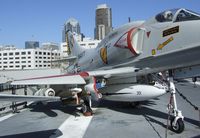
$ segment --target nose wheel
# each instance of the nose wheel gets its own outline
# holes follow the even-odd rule
[[[172,131],[177,132],[175,133],[180,133],[184,131],[185,126],[184,125],[183,119],[182,118],[178,118],[178,120],[175,119],[177,118],[172,118],[170,121],[170,123]],[[175,122],[175,120],[176,120],[176,121]]]

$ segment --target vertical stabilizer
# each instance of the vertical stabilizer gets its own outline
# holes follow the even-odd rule
[[[85,51],[85,48],[80,46],[74,37],[72,33],[73,32],[67,31],[66,34],[66,42],[68,49],[68,55],[73,56],[78,56],[81,52]]]

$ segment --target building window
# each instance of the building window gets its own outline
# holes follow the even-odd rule
[[[15,55],[19,55],[19,52],[15,52]]]
[[[48,52],[48,55],[50,55],[50,52]]]
[[[31,63],[31,61],[28,61],[28,63]]]
[[[26,61],[21,61],[21,63],[26,63]]]
[[[3,58],[3,60],[7,60],[7,58]]]
[[[36,50],[35,54],[38,54]]]
[[[34,66],[37,67],[38,67],[38,65]]]
[[[29,60],[31,57],[28,57]]]
[[[15,57],[15,59],[19,59],[19,57]]]
[[[5,64],[7,64],[7,62],[2,62]]]
[[[25,55],[27,53],[25,52],[21,52],[21,55]]]
[[[3,68],[7,68],[7,66],[3,66]]]
[[[10,56],[14,55],[12,54],[14,53],[9,53]]]
[[[11,61],[10,64],[13,64],[13,61]]]
[[[29,56],[31,53],[29,50],[28,52]]]
[[[11,60],[14,58],[12,57],[8,58]]]
[[[19,61],[15,61],[15,63],[19,63]]]
[[[28,67],[31,67],[31,65],[28,65]]]
[[[95,43],[89,43],[89,45],[95,45]]]
[[[46,55],[46,52],[42,53],[45,55]]]
[[[9,68],[13,68],[13,66],[9,66]]]
[[[1,57],[1,52],[0,55]]]
[[[18,68],[21,66],[17,65],[14,67]]]
[[[42,65],[39,65],[39,67],[42,67]]]
[[[7,53],[3,53],[3,56],[7,56]]]
[[[27,65],[22,65],[22,68],[23,70],[26,66]]]
[[[26,57],[22,57],[21,59],[26,59]]]
[[[39,55],[42,55],[42,52],[39,52]]]

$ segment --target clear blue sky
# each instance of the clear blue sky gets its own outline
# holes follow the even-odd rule
[[[0,44],[14,44],[18,48],[24,48],[25,41],[32,40],[36,40],[40,42],[55,42],[60,43],[62,39],[62,31],[63,25],[70,17],[74,17],[79,21],[81,28],[81,32],[85,34],[88,37],[92,37],[92,39],[94,35],[95,17],[95,10],[98,4],[102,4],[105,3],[112,8],[113,27],[115,28],[127,22],[129,16],[133,20],[145,20],[164,10],[168,9],[175,8],[183,7],[194,11],[200,13],[200,0],[135,0],[0,0]]]

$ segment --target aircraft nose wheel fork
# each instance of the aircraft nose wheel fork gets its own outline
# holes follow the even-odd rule
[[[171,93],[170,102],[168,107],[169,111],[170,116],[171,114],[170,120],[171,130],[177,133],[180,133],[184,131],[184,122],[183,120],[184,118],[181,111],[179,110],[178,110],[177,106],[176,97],[175,93],[176,94],[175,86],[173,80],[173,78],[171,77],[169,77],[169,88]]]

